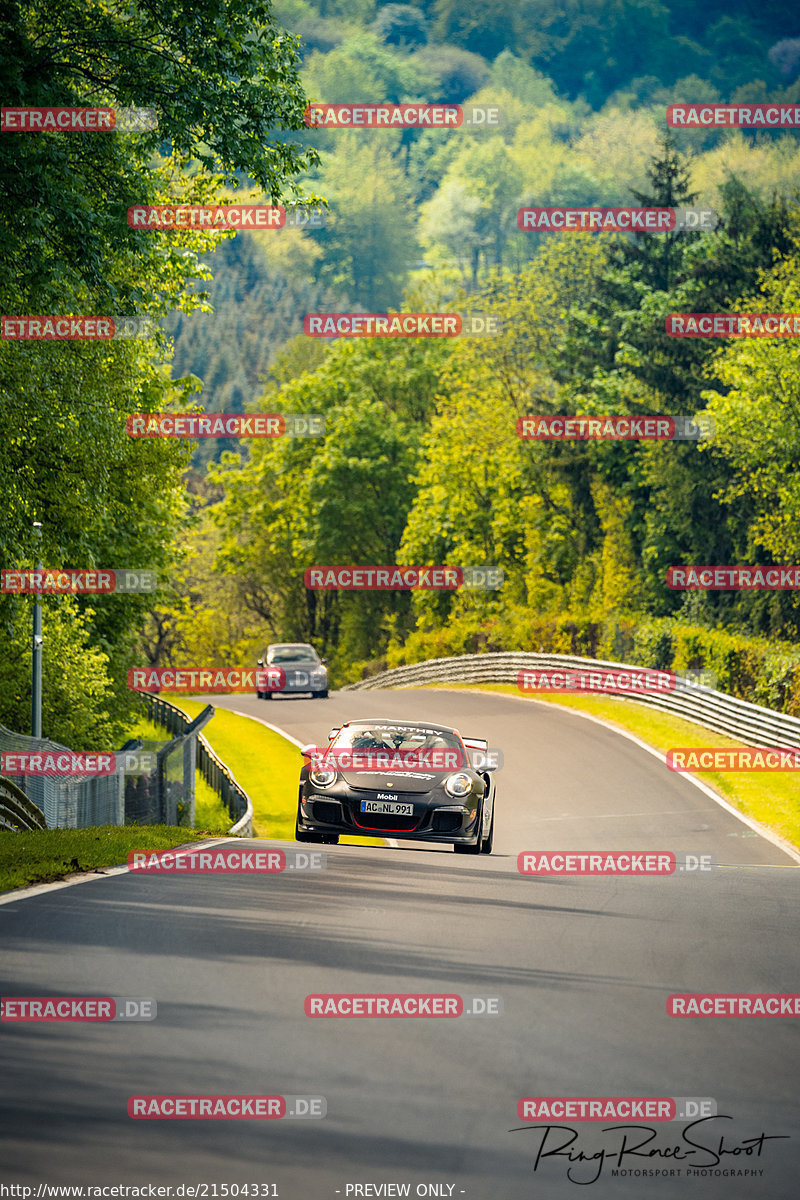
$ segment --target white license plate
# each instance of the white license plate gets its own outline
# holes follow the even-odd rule
[[[388,813],[398,815],[413,816],[413,805],[408,802],[394,802],[371,800],[362,800],[360,807],[361,813]]]

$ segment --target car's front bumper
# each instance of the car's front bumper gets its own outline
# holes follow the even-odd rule
[[[433,802],[416,794],[398,794],[397,801],[412,804],[414,812],[410,817],[387,813],[364,813],[360,811],[361,799],[375,799],[367,792],[326,795],[314,789],[302,793],[298,814],[298,828],[303,832],[367,837],[384,836],[396,839],[472,844],[476,843],[480,804],[475,796],[466,797],[463,804],[453,800]]]

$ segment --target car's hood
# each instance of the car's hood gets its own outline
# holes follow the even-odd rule
[[[428,792],[444,781],[451,772],[440,772],[358,771],[348,770],[341,772],[341,777],[352,789],[374,792],[405,794],[420,794]]]
[[[313,662],[298,660],[269,664],[267,670],[271,667],[279,668],[286,673],[300,671],[311,673],[324,672],[326,669],[324,665],[318,662]]]

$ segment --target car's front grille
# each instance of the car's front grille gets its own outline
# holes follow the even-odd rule
[[[391,832],[411,832],[417,828],[419,821],[419,815],[405,816],[389,813],[358,813],[353,815],[354,823],[360,828],[370,829]]]
[[[433,813],[432,822],[432,831],[439,833],[447,833],[460,829],[463,822],[463,814],[455,811],[438,811]]]
[[[329,801],[314,800],[312,803],[312,818],[327,824],[343,824],[343,819],[342,806],[338,803]]]

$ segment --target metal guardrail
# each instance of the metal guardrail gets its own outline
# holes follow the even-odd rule
[[[236,781],[232,771],[213,750],[203,735],[197,734],[197,766],[203,778],[220,797],[225,805],[234,823],[228,833],[232,836],[253,837],[253,808],[251,799]],[[148,716],[152,721],[177,737],[185,735],[199,718],[192,721],[176,706],[158,696],[148,693],[143,693],[148,709]],[[208,715],[207,720],[213,715],[213,707],[209,705],[200,716]]]
[[[777,748],[800,748],[800,719],[727,695],[705,685],[689,683],[674,691],[635,694],[635,701],[669,712],[750,745]],[[586,669],[593,666],[615,670],[648,669],[641,666],[573,656],[520,651],[477,654],[433,659],[420,663],[391,669],[378,675],[347,686],[344,691],[416,686],[420,684],[456,682],[465,683],[493,682],[516,683],[520,670],[534,668],[542,670]],[[630,693],[620,689],[615,695],[631,699]]]
[[[0,777],[0,830],[12,831],[46,829],[47,825],[44,814],[25,794],[21,788],[5,777]]]

